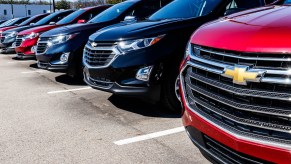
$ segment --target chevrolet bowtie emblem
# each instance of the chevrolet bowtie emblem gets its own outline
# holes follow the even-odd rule
[[[236,65],[234,66],[228,67],[224,69],[224,73],[221,75],[225,77],[231,78],[233,79],[233,83],[241,85],[247,85],[248,80],[249,81],[256,82],[260,82],[262,75],[266,72],[260,71],[250,71],[248,66]]]
[[[95,42],[91,42],[91,46],[94,47],[98,46],[97,45],[97,43]]]

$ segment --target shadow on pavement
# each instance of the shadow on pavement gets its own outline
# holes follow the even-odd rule
[[[108,99],[113,105],[122,110],[124,110],[138,114],[145,116],[153,117],[172,118],[180,118],[182,114],[178,114],[168,110],[169,109],[166,109],[162,106],[158,104],[152,104],[141,100],[136,98],[130,97],[126,97],[115,95],[113,95],[108,98]]]
[[[37,65],[37,63],[33,63],[35,64],[30,64],[29,67],[39,69]]]
[[[83,81],[82,79],[77,79],[69,76],[65,74],[62,75],[58,76],[54,79],[57,81],[57,82],[69,85],[81,85],[86,86],[86,85]]]
[[[25,58],[21,59],[23,58],[14,57],[11,59],[21,61],[27,60],[31,60],[32,61],[36,59],[34,58]]]

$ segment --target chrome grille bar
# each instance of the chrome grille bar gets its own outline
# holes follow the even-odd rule
[[[262,57],[263,55],[263,53],[261,57],[252,57],[241,56],[238,54],[236,54],[224,53],[211,50],[208,50],[197,46],[197,48],[195,45],[194,49],[198,49],[197,50],[213,54],[223,56],[225,56],[237,59],[250,60],[267,61],[291,61],[291,58],[284,58],[268,57]],[[276,54],[273,55],[276,56]],[[286,57],[288,55],[287,53]],[[291,57],[291,54],[289,54],[290,55]],[[255,56],[255,54],[253,55]]]
[[[259,62],[287,62],[291,62],[290,57],[277,57],[284,54],[275,55],[277,54],[253,54],[253,56],[248,56],[242,53],[226,51],[214,51],[210,48],[203,48],[193,45],[190,54],[190,59],[183,68],[181,75],[182,88],[187,107],[193,112],[219,128],[235,136],[241,137],[251,141],[255,140],[268,145],[280,145],[280,147],[291,147],[291,68],[278,67],[271,65],[267,67],[258,67],[249,60],[253,60]],[[236,68],[244,68],[244,66],[248,67],[247,72],[263,72],[258,81],[248,81],[245,85],[235,84],[231,76],[224,76],[226,70]],[[226,58],[233,58],[236,60],[229,60]],[[246,60],[242,64],[240,60]],[[211,53],[208,57],[206,53]]]
[[[97,45],[96,47],[92,47],[89,42],[89,44],[86,44],[86,45],[83,52],[83,62],[86,67],[91,68],[103,68],[107,67],[116,59],[119,54],[119,52],[116,48],[116,43],[97,43]]]

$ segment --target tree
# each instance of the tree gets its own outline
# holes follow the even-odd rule
[[[58,9],[70,9],[70,2],[69,2],[65,0],[61,0],[57,2],[56,3],[55,8]]]
[[[109,4],[116,4],[122,2],[124,0],[107,0],[105,1]]]

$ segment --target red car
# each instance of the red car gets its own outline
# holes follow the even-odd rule
[[[192,36],[186,52],[185,58],[180,67],[180,92],[184,109],[183,116],[183,123],[190,138],[206,157],[220,163],[291,163],[291,71],[291,41],[291,6],[283,5],[257,8],[228,16],[207,24],[198,29]]]
[[[22,58],[31,57],[35,57],[35,53],[34,46],[36,46],[39,35],[42,33],[58,27],[65,26],[70,24],[79,23],[84,23],[89,20],[93,17],[109,7],[109,5],[104,5],[102,6],[90,7],[78,10],[72,13],[67,13],[64,18],[59,21],[56,23],[51,23],[50,25],[46,25],[33,28],[19,32],[16,41],[16,46],[15,50],[17,54],[17,57]]]

